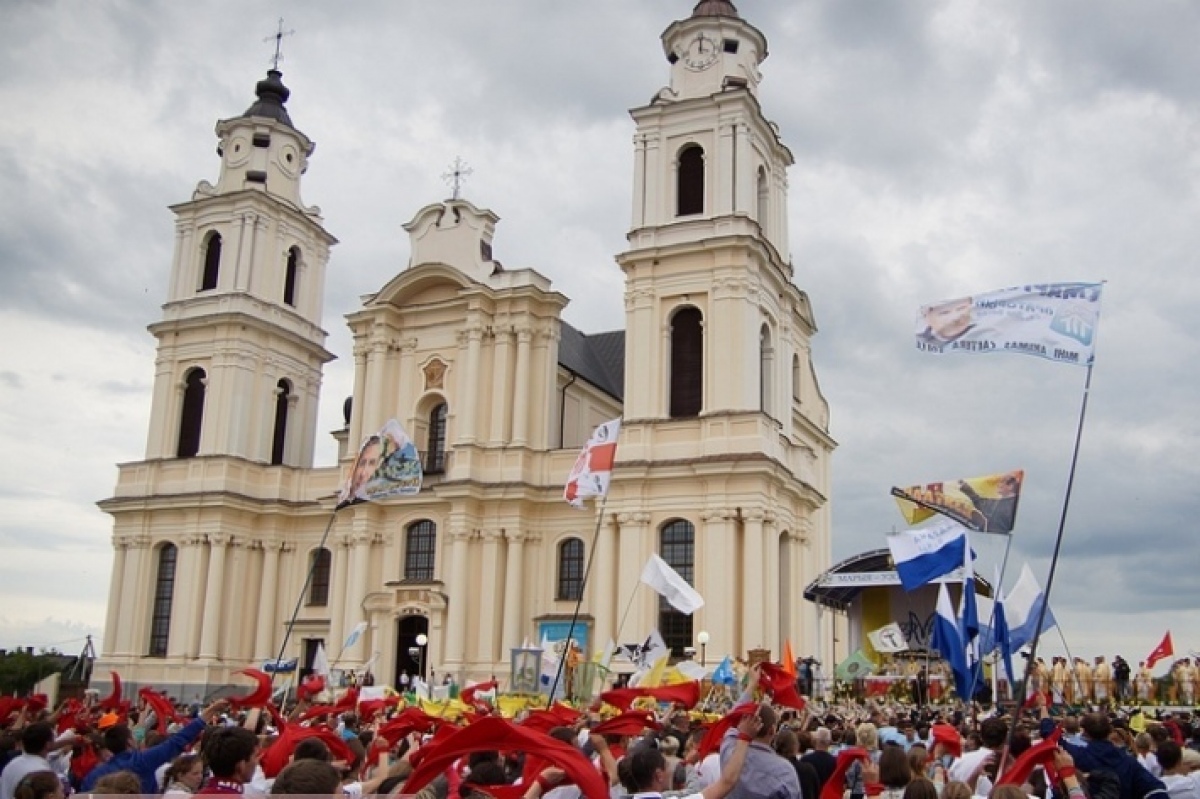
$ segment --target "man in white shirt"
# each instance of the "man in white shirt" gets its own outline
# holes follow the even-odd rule
[[[972,775],[987,762],[998,759],[1007,738],[1008,729],[1005,721],[998,718],[984,719],[980,726],[981,748],[971,752],[967,752],[953,762],[948,770],[948,776],[950,780],[970,783]]]
[[[51,725],[43,722],[36,722],[25,727],[20,735],[23,754],[9,762],[0,775],[0,799],[14,799],[14,791],[22,779],[29,774],[40,771],[54,771],[47,757],[53,747],[56,732]]]
[[[1200,785],[1183,762],[1181,747],[1173,741],[1166,741],[1159,744],[1156,754],[1163,771],[1161,779],[1165,786],[1171,799],[1200,799]]]

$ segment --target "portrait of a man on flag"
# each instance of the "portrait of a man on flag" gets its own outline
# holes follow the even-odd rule
[[[339,506],[359,501],[368,501],[390,496],[413,495],[420,491],[423,475],[419,454],[412,440],[398,421],[392,419],[377,433],[367,437],[362,444],[348,478],[339,496]]]
[[[942,514],[977,532],[1008,533],[1013,530],[1024,477],[1023,469],[1007,472],[892,489],[892,493],[906,521],[911,525],[927,520],[936,514]]]

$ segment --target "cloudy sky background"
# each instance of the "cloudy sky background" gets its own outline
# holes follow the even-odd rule
[[[740,0],[739,9],[771,42],[760,98],[798,161],[791,171],[790,219],[796,283],[812,297],[820,332],[815,344],[818,378],[833,410],[835,559],[884,545],[884,532],[903,526],[888,487],[1025,467],[1027,475],[1007,584],[1027,559],[1044,583],[1068,475],[1086,370],[1016,356],[930,357],[912,348],[913,314],[922,302],[1029,282],[1107,280],[1097,362],[1053,603],[1073,654],[1144,657],[1169,628],[1181,653],[1200,646],[1197,527],[1200,269],[1200,6],[1186,2],[1132,3],[1114,0],[903,2]],[[330,267],[324,319],[337,360],[327,370],[319,429],[334,430],[353,380],[344,316],[406,264],[408,245],[401,227],[420,207],[448,195],[441,176],[458,155],[474,169],[464,196],[501,216],[494,252],[508,267],[535,267],[574,301],[565,318],[588,333],[623,327],[622,279],[614,261],[630,222],[633,125],[625,110],[643,104],[668,80],[658,33],[691,10],[690,0],[235,3],[231,1],[78,3],[0,0],[0,541],[0,647],[22,644],[77,651],[85,634],[101,635],[111,564],[110,521],[93,503],[112,494],[117,464],[144,455],[155,343],[147,331],[165,297],[174,234],[168,204],[188,199],[198,180],[217,177],[214,123],[244,111],[271,52],[262,41],[285,15],[284,70],[293,121],[318,143],[303,189],[339,240]],[[989,571],[1004,549],[994,538],[975,543]],[[333,440],[326,436],[317,464],[333,463]],[[1053,634],[1046,653],[1063,651]]]

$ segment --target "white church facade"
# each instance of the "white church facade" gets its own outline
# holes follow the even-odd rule
[[[671,83],[635,110],[632,228],[615,265],[625,273],[624,328],[586,335],[561,318],[569,301],[535,270],[504,268],[491,251],[498,216],[459,198],[426,205],[404,226],[412,242],[409,264],[348,316],[356,375],[335,465],[313,467],[322,366],[332,359],[321,324],[326,269],[335,240],[299,193],[314,143],[291,123],[280,73],[271,71],[245,114],[218,123],[220,175],[176,207],[175,249],[167,302],[150,331],[158,340],[152,412],[144,460],[120,465],[115,495],[99,504],[114,520],[114,565],[98,680],[115,669],[126,683],[159,685],[184,698],[199,696],[278,656],[294,609],[300,610],[283,656],[309,666],[319,643],[341,669],[370,670],[380,684],[422,667],[463,680],[507,675],[510,650],[526,641],[561,638],[579,599],[584,647],[639,640],[656,627],[678,654],[706,632],[709,657],[766,647],[777,659],[786,638],[797,653],[819,653],[822,630],[802,591],[831,561],[829,412],[810,359],[816,327],[808,297],[793,281],[787,230],[787,170],[794,160],[756,96],[767,40],[725,0],[704,0],[661,35]],[[394,417],[418,444],[426,475],[420,494],[333,509],[359,442]],[[594,425],[623,418],[612,485],[602,513],[576,511],[561,499],[566,476]],[[693,616],[678,614],[638,581],[650,554],[658,553],[697,588],[707,603]],[[344,652],[341,644],[360,622],[366,631]]]

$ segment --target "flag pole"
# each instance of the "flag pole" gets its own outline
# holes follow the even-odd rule
[[[597,546],[609,492],[605,491],[596,514],[596,523],[588,556],[583,576],[568,632],[563,654],[560,658],[554,681],[550,690],[547,707],[553,706],[555,693],[562,677],[566,661],[570,656],[574,633],[579,616]]]
[[[286,629],[282,644],[275,660],[276,668],[271,670],[269,684],[273,688],[274,681],[278,670],[278,664],[282,661],[304,600],[312,581],[317,564],[317,557],[313,556],[292,614]],[[339,504],[333,509],[316,551],[318,552],[324,548],[338,511],[350,503],[344,502]]]
[[[1030,646],[1030,653],[1017,697],[1017,709],[1006,746],[1006,752],[1012,741],[1026,696],[1030,675],[1035,666],[1042,629],[1050,604],[1050,598],[1061,550],[1066,520],[1070,502],[1090,392],[1094,361],[1094,353],[1088,365],[1075,438],[1071,463],[1053,552],[1043,596],[1043,602],[1038,614],[1038,619]]]

